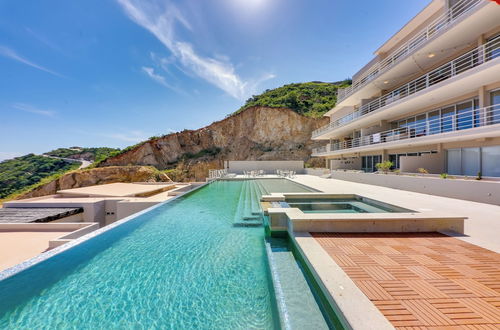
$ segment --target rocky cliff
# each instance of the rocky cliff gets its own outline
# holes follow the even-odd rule
[[[284,108],[252,107],[208,126],[197,130],[187,130],[152,139],[138,145],[131,149],[116,156],[111,157],[100,163],[98,167],[112,166],[139,165],[150,165],[160,169],[174,169],[178,172],[172,173],[174,179],[200,179],[211,168],[220,168],[223,160],[309,160],[312,147],[316,145],[310,138],[313,130],[327,123],[327,118],[316,119],[300,115],[290,109]],[[181,170],[185,174],[183,177],[177,177]],[[191,171],[198,171],[200,175],[194,175]]]

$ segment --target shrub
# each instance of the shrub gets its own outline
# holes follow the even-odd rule
[[[235,114],[253,106],[264,106],[276,108],[289,108],[302,115],[317,118],[321,118],[323,114],[330,110],[335,106],[337,98],[337,91],[339,87],[345,87],[351,84],[350,79],[333,83],[317,82],[313,82],[289,84],[275,89],[268,89],[261,94],[250,97],[240,109],[233,114]]]
[[[448,174],[446,173],[441,173],[440,176],[442,179],[447,179],[448,178]]]
[[[417,171],[418,173],[423,174],[429,174],[429,172],[424,168],[418,168]]]
[[[375,165],[378,170],[383,172],[386,173],[394,166],[393,162],[389,161],[383,161],[385,162],[378,163]]]
[[[481,180],[482,178],[482,173],[480,170],[477,174],[476,180]]]

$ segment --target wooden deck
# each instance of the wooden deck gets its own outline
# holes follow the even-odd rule
[[[377,234],[373,233],[361,234],[311,233],[332,258],[349,276],[397,329],[500,329],[500,254],[479,247],[438,233]]]

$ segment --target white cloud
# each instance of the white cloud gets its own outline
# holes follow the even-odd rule
[[[37,69],[51,74],[60,77],[64,77],[64,76],[58,73],[46,68],[31,61],[19,55],[13,50],[7,47],[0,45],[0,55],[14,60]]]
[[[170,84],[166,81],[165,77],[155,72],[154,68],[150,67],[142,67],[141,70],[154,81],[180,94],[186,95],[186,93],[179,88]]]
[[[142,67],[142,71],[147,74],[150,78],[162,85],[166,87],[169,87],[167,83],[166,82],[165,77],[164,77],[159,74],[157,74],[155,73],[153,68],[149,67]]]
[[[23,111],[31,113],[49,117],[54,117],[56,113],[55,111],[43,109],[40,109],[30,105],[22,103],[14,103],[13,105],[12,103],[12,108]]]
[[[11,159],[12,159],[16,157],[22,156],[24,154],[17,152],[0,152],[0,162],[4,160]]]
[[[162,5],[158,2],[141,0],[117,0],[131,20],[144,28],[153,34],[172,54],[181,64],[181,65],[201,78],[221,89],[233,97],[243,100],[253,92],[258,84],[264,80],[269,79],[274,77],[274,75],[266,75],[261,79],[254,81],[243,81],[235,72],[234,67],[227,57],[223,55],[219,55],[217,59],[198,55],[190,43],[176,39],[174,32],[174,27],[176,23],[180,23],[185,29],[192,30],[191,25],[174,5],[167,3]]]

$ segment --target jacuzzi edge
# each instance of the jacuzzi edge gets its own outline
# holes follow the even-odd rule
[[[67,243],[22,262],[12,267],[6,269],[0,272],[0,282],[21,272],[29,268],[50,258],[74,247],[94,237],[102,234],[117,227],[134,219],[159,207],[175,200],[181,197],[184,197],[196,191],[217,180],[213,180],[202,184],[183,194],[174,197],[168,200],[164,201],[124,218],[104,227],[98,229],[92,232],[82,236]]]

